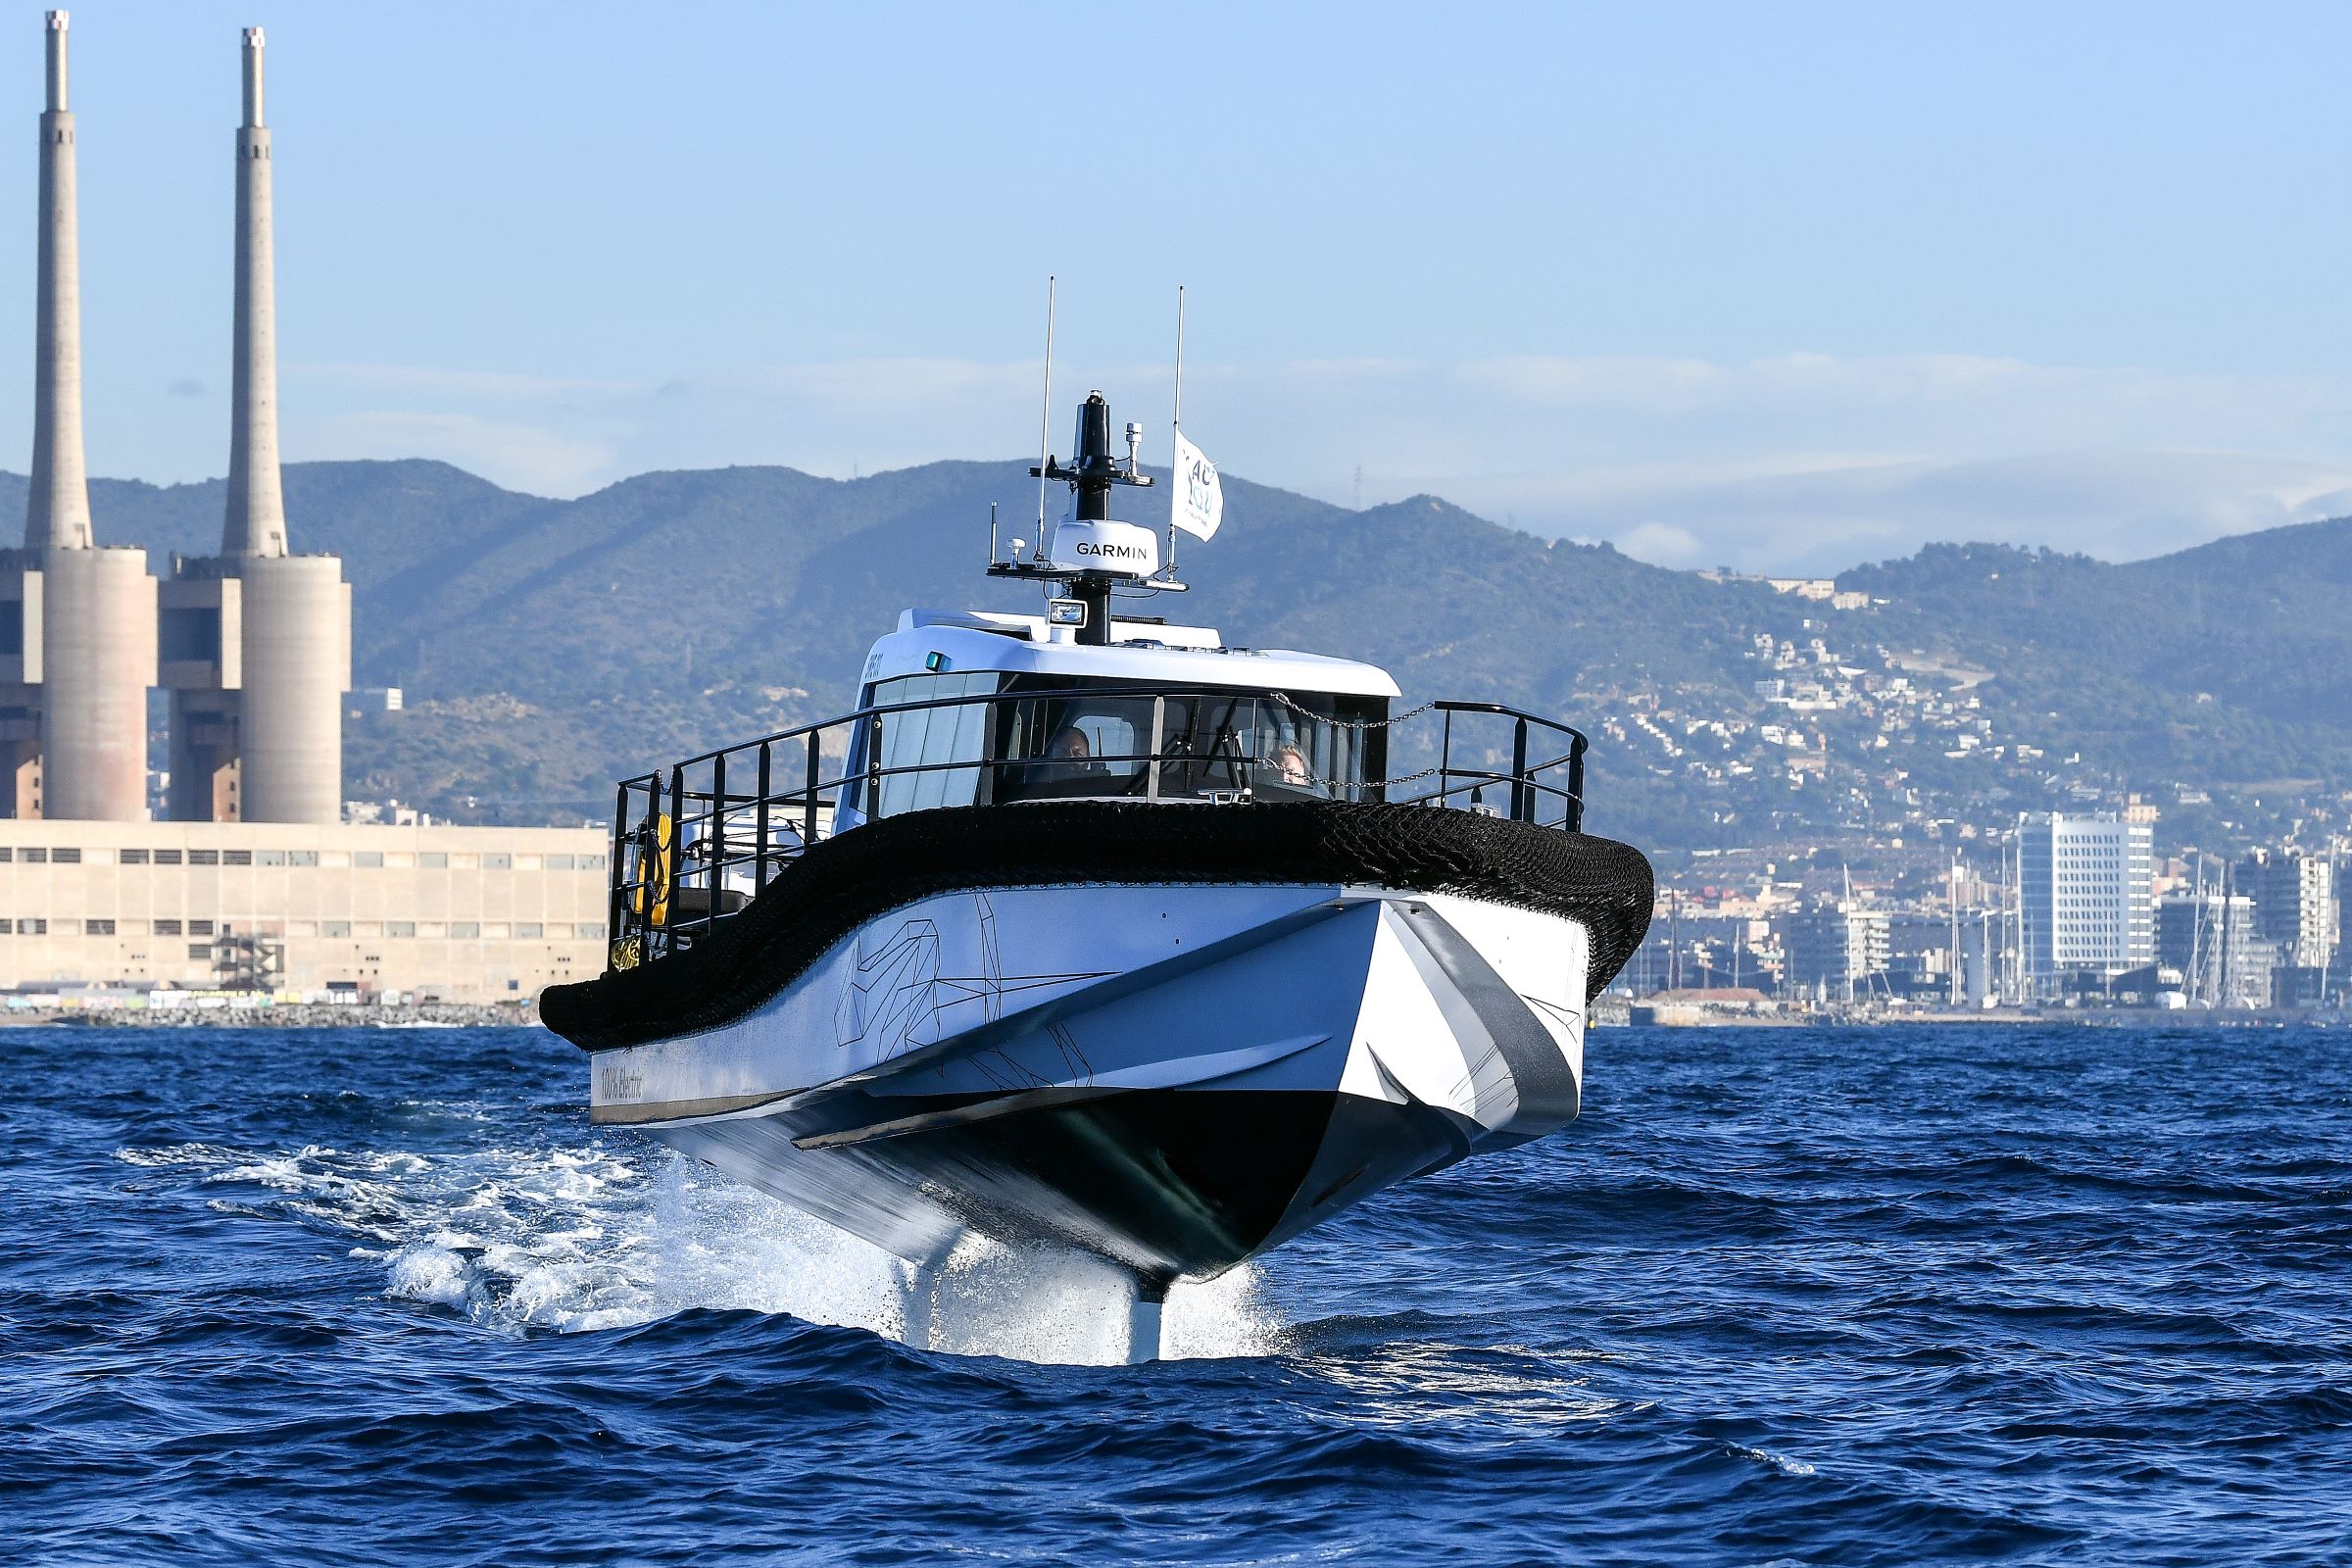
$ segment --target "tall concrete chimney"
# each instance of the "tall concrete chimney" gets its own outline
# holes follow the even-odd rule
[[[176,819],[335,823],[341,814],[341,698],[351,682],[351,594],[338,558],[289,552],[278,451],[272,239],[271,142],[264,122],[264,31],[256,26],[243,31],[243,119],[237,132],[231,453],[221,555],[183,563],[164,594],[168,622],[163,675],[172,692],[171,814]]]
[[[42,559],[41,812],[51,818],[140,820],[147,818],[147,694],[157,671],[158,596],[141,548],[96,548],[92,536],[83,454],[74,119],[68,108],[68,14],[47,14],[47,107],[42,117],[34,451],[25,547]]]
[[[278,449],[275,370],[270,140],[264,122],[264,31],[258,26],[243,30],[243,122],[237,133],[237,156],[231,448],[222,555],[276,558],[287,554]]]
[[[88,548],[92,543],[83,445],[74,123],[69,105],[68,13],[47,13],[47,108],[40,118],[39,217],[37,276],[35,427],[25,545],[30,550]]]

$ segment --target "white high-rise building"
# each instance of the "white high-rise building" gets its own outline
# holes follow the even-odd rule
[[[2114,813],[2081,814],[2028,813],[2020,818],[2019,875],[2022,948],[2028,986],[2044,991],[2060,976],[2073,973],[2116,974],[2153,963],[2156,955],[2152,893],[2152,826],[2145,822],[2127,822]]]

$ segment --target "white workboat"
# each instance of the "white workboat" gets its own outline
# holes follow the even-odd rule
[[[642,1132],[907,1259],[921,1277],[967,1234],[1082,1250],[1122,1265],[1137,1281],[1133,1354],[1156,1353],[1158,1305],[1172,1281],[1212,1277],[1399,1181],[1554,1131],[1578,1113],[1586,1007],[1639,943],[1650,911],[1650,867],[1636,850],[1581,832],[1584,738],[1566,726],[1488,704],[1432,703],[1398,715],[1396,685],[1375,666],[1306,654],[1227,648],[1215,632],[1113,614],[1113,595],[1170,589],[1152,531],[1109,518],[1114,487],[1150,482],[1110,449],[1108,407],[1096,395],[1081,410],[1078,458],[1041,466],[1073,490],[1072,511],[1031,554],[992,564],[992,575],[1038,579],[1053,596],[1040,615],[911,611],[867,655],[856,712],[711,754],[626,782],[616,802],[612,967],[599,979],[546,993],[546,1021],[591,1054],[592,1120]]]

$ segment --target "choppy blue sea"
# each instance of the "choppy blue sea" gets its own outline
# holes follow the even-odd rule
[[[1233,1278],[1175,1293],[1169,1363],[1094,1366],[1115,1336],[1115,1286],[1085,1270],[976,1249],[943,1289],[939,1329],[969,1355],[901,1346],[895,1269],[868,1250],[628,1137],[588,1130],[579,1055],[537,1031],[7,1032],[11,1089],[0,1107],[0,1559],[31,1563],[1145,1562],[2341,1563],[2352,1561],[2352,1033],[1959,1027],[1903,1031],[1595,1031],[1585,1117],[1564,1134],[1386,1195]]]

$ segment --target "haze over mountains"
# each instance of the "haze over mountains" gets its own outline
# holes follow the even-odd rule
[[[2090,788],[2142,787],[2193,820],[2205,792],[2236,819],[2342,790],[2352,768],[2352,518],[2273,529],[2126,565],[2007,546],[1943,546],[1841,574],[1838,585],[1884,602],[1842,611],[1766,585],[1648,566],[1606,546],[1545,543],[1426,496],[1358,513],[1229,477],[1226,530],[1179,551],[1193,595],[1159,600],[1150,612],[1219,626],[1230,640],[1368,658],[1394,671],[1409,696],[1475,695],[1560,714],[1592,732],[1592,827],[1662,847],[1766,843],[1939,817],[1980,822]],[[842,482],[773,466],[648,473],[571,502],[521,496],[436,462],[303,463],[285,470],[295,546],[342,553],[355,587],[358,682],[405,687],[411,708],[351,726],[347,794],[401,797],[460,815],[526,819],[595,811],[619,774],[848,707],[864,648],[907,605],[1032,608],[1036,592],[983,579],[989,503],[1001,503],[1007,536],[1033,532],[1036,489],[1022,463],[941,463]],[[223,487],[94,480],[91,499],[102,542],[146,544],[156,561],[217,549]],[[1836,686],[1851,699],[1793,715],[1758,691],[1771,678]],[[1901,687],[1937,694],[1957,682],[1952,722],[1896,716]],[[24,480],[0,474],[0,507],[23,511]]]

